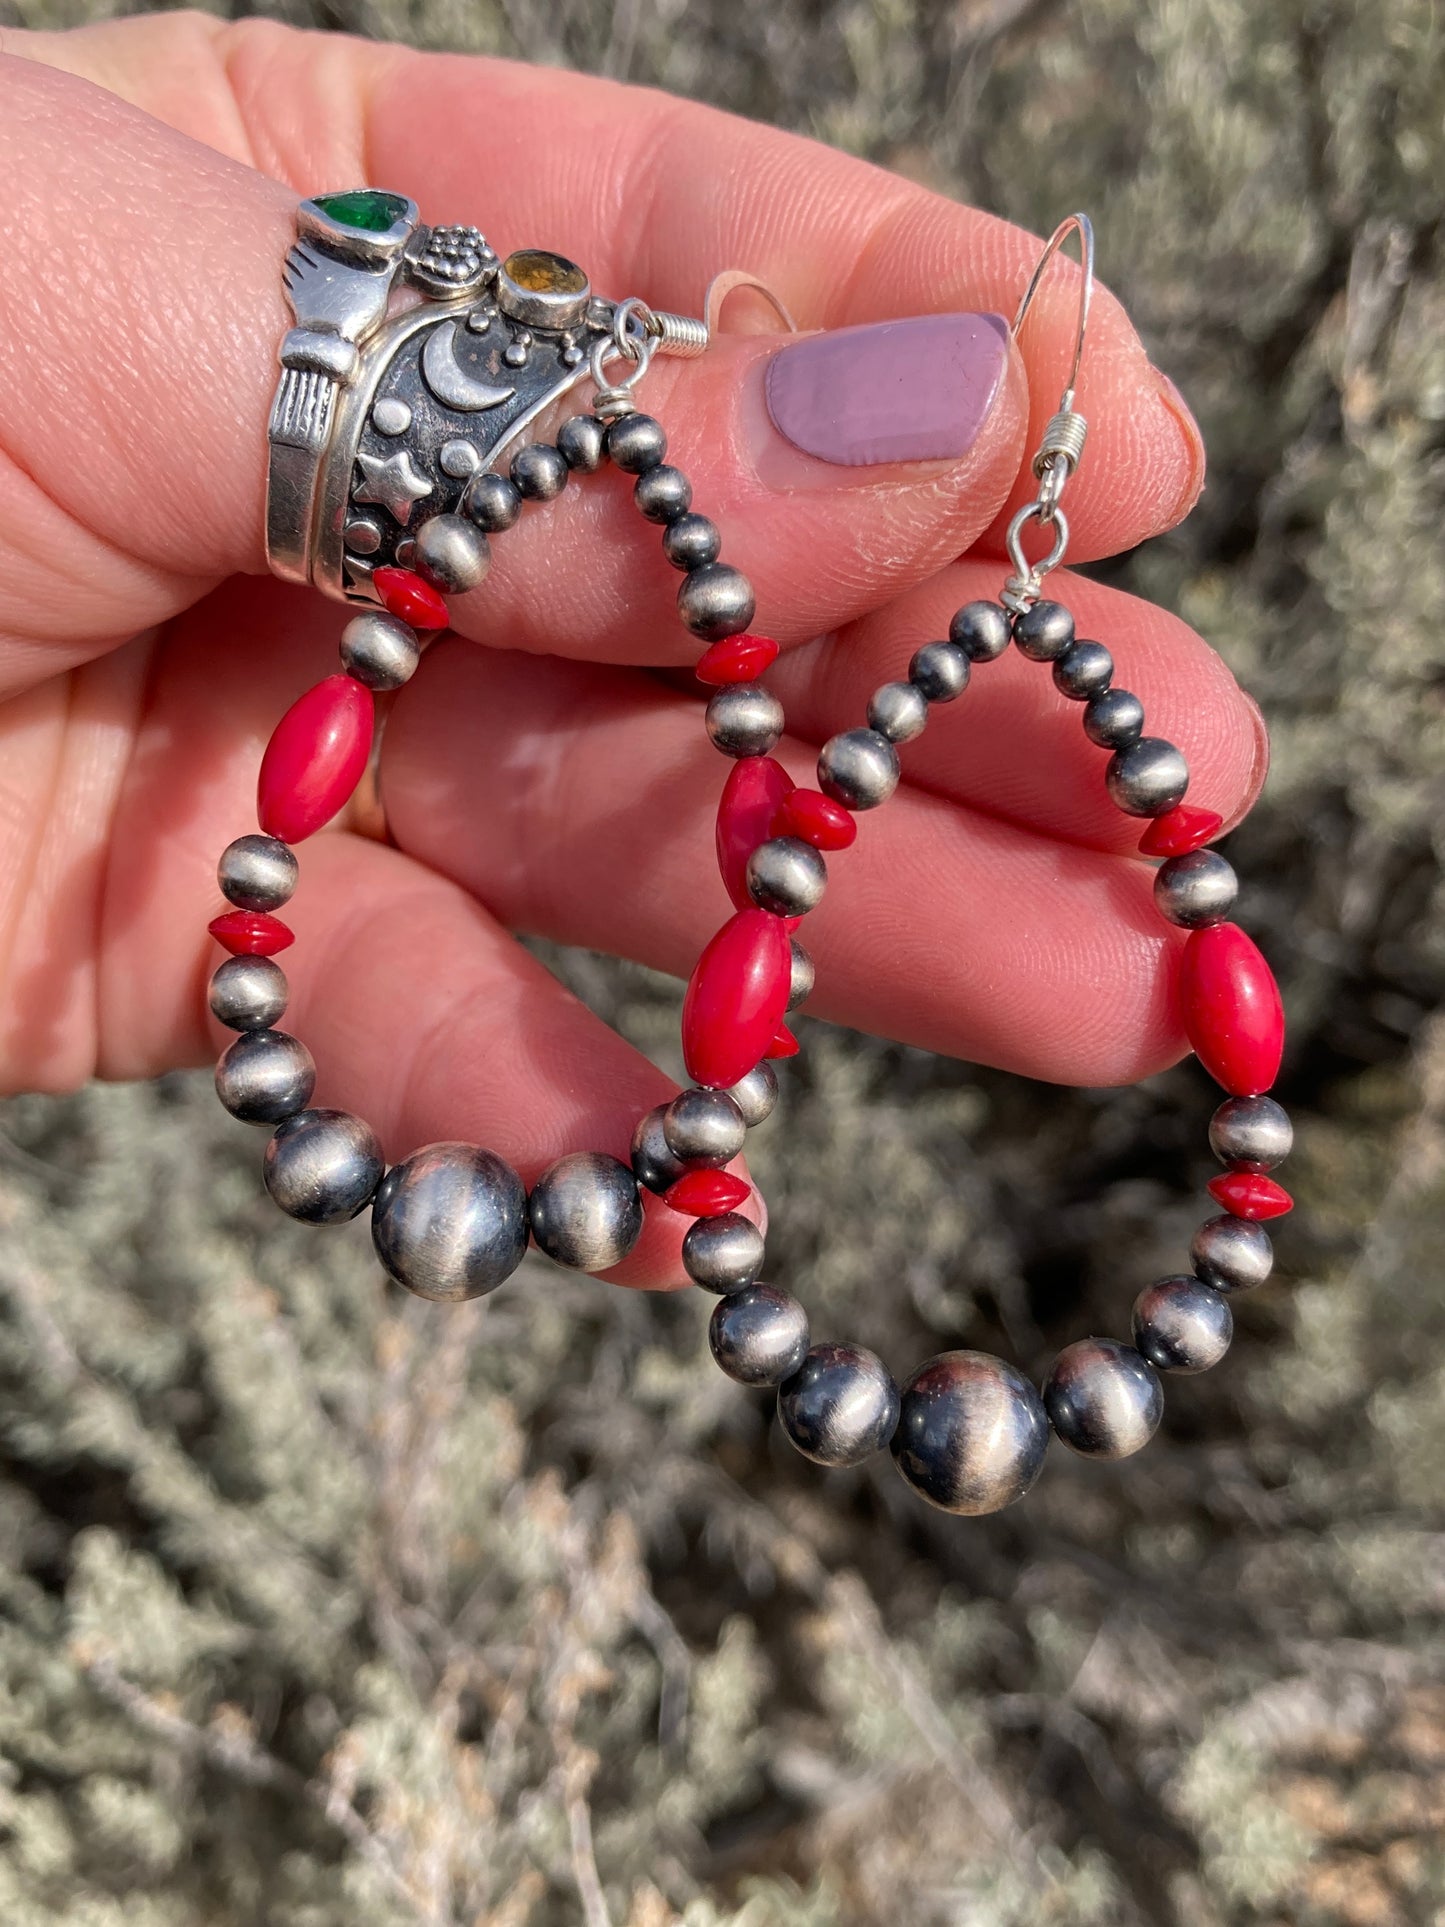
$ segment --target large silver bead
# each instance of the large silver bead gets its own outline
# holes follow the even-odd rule
[[[1009,617],[1001,605],[984,599],[966,604],[956,612],[950,624],[949,640],[963,650],[972,662],[993,660],[1002,655],[1008,646],[1011,631]]]
[[[714,641],[746,630],[755,613],[756,601],[752,585],[739,570],[720,562],[711,562],[692,568],[678,589],[677,606],[681,620],[693,634],[703,640]]]
[[[923,690],[910,681],[895,681],[880,686],[874,693],[868,705],[867,718],[869,726],[894,744],[916,738],[925,728],[928,718],[928,699]]]
[[[901,764],[894,746],[873,729],[861,728],[836,734],[825,743],[816,762],[819,785],[826,795],[853,811],[875,808],[888,800],[898,785]]]
[[[812,957],[795,936],[791,941],[790,984],[787,1009],[790,1013],[804,1004],[811,995],[815,985],[815,967]]]
[[[606,457],[606,427],[601,420],[591,415],[577,415],[565,420],[557,432],[556,446],[573,472],[592,473],[601,467]]]
[[[719,1294],[737,1291],[755,1281],[762,1267],[765,1248],[763,1234],[753,1222],[734,1212],[695,1220],[683,1238],[682,1260],[690,1278],[699,1286]]]
[[[684,1176],[687,1168],[673,1153],[667,1143],[663,1122],[668,1106],[659,1103],[640,1119],[634,1131],[631,1146],[631,1161],[633,1173],[639,1182],[659,1195]]]
[[[776,836],[759,845],[749,858],[746,868],[747,887],[755,905],[785,919],[803,916],[816,907],[823,897],[827,881],[826,863],[820,851],[798,837]]]
[[[220,1101],[232,1115],[246,1122],[275,1124],[307,1106],[314,1090],[316,1077],[315,1064],[307,1047],[292,1035],[271,1029],[246,1030],[225,1050],[216,1067],[215,1082]]]
[[[1167,860],[1156,872],[1153,889],[1156,906],[1165,920],[1191,930],[1219,922],[1227,916],[1238,894],[1238,877],[1226,859],[1213,850],[1201,849]]]
[[[1063,605],[1049,600],[1041,600],[1015,618],[1013,626],[1014,640],[1021,653],[1035,661],[1055,661],[1074,643],[1075,627],[1073,617]]]
[[[352,677],[375,691],[393,690],[405,684],[415,672],[421,658],[417,633],[406,623],[381,611],[369,611],[353,618],[342,631],[340,653],[343,666]]]
[[[1105,769],[1105,784],[1112,802],[1126,814],[1142,817],[1155,817],[1174,807],[1184,798],[1190,778],[1185,758],[1175,746],[1160,738],[1141,737],[1137,742],[1114,753]]]
[[[724,686],[716,690],[708,704],[705,715],[705,726],[714,745],[725,754],[738,758],[764,755],[775,745],[784,727],[784,712],[778,699],[755,681]]]
[[[1090,698],[1083,712],[1083,730],[1088,739],[1099,747],[1123,751],[1140,741],[1145,719],[1143,704],[1137,696],[1126,690],[1112,687]]]
[[[270,835],[255,833],[236,838],[223,852],[218,864],[218,880],[222,893],[233,904],[248,911],[271,912],[283,906],[295,892],[299,872],[297,858],[285,843]]]
[[[422,1298],[450,1303],[482,1296],[497,1287],[517,1269],[527,1249],[528,1225],[525,1187],[517,1173],[500,1157],[469,1144],[445,1142],[426,1146],[387,1172],[378,1188],[372,1210],[372,1240],[383,1267],[399,1284]]]
[[[667,448],[667,436],[660,423],[648,415],[635,412],[613,419],[606,431],[606,452],[616,466],[625,472],[639,475],[663,463]]]
[[[1056,1359],[1043,1385],[1043,1401],[1055,1433],[1072,1449],[1083,1456],[1113,1460],[1130,1456],[1146,1445],[1157,1429],[1163,1414],[1163,1387],[1153,1367],[1134,1348],[1108,1338],[1087,1338],[1065,1348]]]
[[[209,988],[210,1010],[223,1025],[238,1031],[270,1029],[284,1013],[288,1000],[288,984],[283,971],[272,959],[255,956],[238,955],[227,959],[214,973]]]
[[[771,1114],[776,1105],[779,1089],[776,1075],[770,1063],[763,1061],[727,1092],[742,1114],[746,1128],[752,1128],[764,1122]]]
[[[540,1249],[556,1263],[581,1272],[604,1272],[621,1262],[636,1244],[643,1228],[643,1210],[634,1173],[618,1159],[603,1153],[578,1152],[565,1155],[545,1171],[533,1188],[529,1202],[533,1238]]]
[[[781,1385],[778,1400],[779,1422],[801,1454],[822,1466],[856,1465],[887,1445],[898,1419],[899,1402],[897,1388],[882,1361],[865,1347],[826,1343],[812,1347],[795,1373]]]
[[[971,671],[970,658],[963,648],[952,642],[933,642],[924,645],[916,652],[909,665],[909,680],[931,704],[953,701],[967,689]]]
[[[1251,1097],[1233,1097],[1225,1100],[1214,1113],[1209,1126],[1209,1142],[1214,1155],[1225,1163],[1248,1163],[1270,1169],[1285,1159],[1292,1149],[1294,1133],[1290,1119],[1282,1106],[1271,1097],[1262,1095]]]
[[[513,456],[509,469],[511,481],[522,497],[531,500],[545,502],[556,499],[565,489],[570,473],[565,459],[554,446],[544,443],[533,443],[522,448]]]
[[[1208,1220],[1198,1228],[1191,1243],[1191,1258],[1196,1273],[1205,1282],[1223,1293],[1257,1288],[1268,1280],[1273,1266],[1273,1248],[1269,1235],[1261,1224],[1225,1213]]]
[[[664,1138],[672,1155],[686,1163],[714,1169],[723,1167],[742,1151],[747,1127],[741,1110],[725,1091],[695,1087],[681,1092],[664,1110],[662,1124]]]
[[[680,469],[664,464],[640,475],[634,487],[634,503],[645,519],[668,526],[688,513],[692,498],[692,487],[686,475]]]
[[[266,1148],[263,1170],[265,1186],[278,1207],[296,1219],[318,1225],[340,1224],[354,1219],[372,1198],[385,1170],[379,1141],[365,1121],[339,1110],[310,1108],[282,1121]]]
[[[1054,663],[1052,674],[1055,685],[1070,700],[1087,702],[1110,686],[1114,670],[1113,656],[1105,646],[1095,641],[1083,640],[1073,643]]]
[[[421,524],[416,536],[414,566],[426,581],[446,594],[462,594],[478,586],[487,574],[490,564],[490,550],[486,535],[460,514],[444,513],[432,517]]]
[[[468,486],[461,504],[462,510],[477,527],[490,533],[501,532],[513,526],[521,515],[523,504],[522,491],[509,479],[492,471],[475,476]]]
[[[1040,1396],[1022,1374],[1001,1359],[977,1351],[958,1350],[925,1361],[902,1388],[898,1423],[892,1439],[892,1452],[900,1473],[926,1500],[943,1510],[966,1517],[994,1513],[1026,1494],[1042,1467],[1049,1438],[1048,1420]]]
[[[702,568],[716,561],[721,551],[721,535],[716,525],[706,517],[694,512],[690,512],[666,527],[662,540],[663,554],[674,568],[686,571]]]
[[[716,1363],[730,1378],[747,1385],[777,1384],[792,1375],[802,1363],[809,1346],[809,1321],[801,1304],[791,1294],[765,1284],[755,1284],[720,1298],[709,1322],[709,1344]]]
[[[1218,1363],[1228,1350],[1233,1332],[1233,1316],[1226,1298],[1194,1276],[1176,1276],[1157,1281],[1140,1293],[1133,1306],[1132,1327],[1135,1347],[1155,1370],[1198,1374]]]

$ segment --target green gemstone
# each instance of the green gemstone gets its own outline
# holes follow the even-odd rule
[[[369,232],[384,232],[406,213],[407,203],[402,197],[376,190],[359,190],[316,198],[315,205],[341,225]]]

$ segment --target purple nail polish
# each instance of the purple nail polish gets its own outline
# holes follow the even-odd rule
[[[767,366],[766,399],[773,425],[790,443],[807,454],[835,464],[851,466],[959,459],[972,447],[998,393],[1009,356],[1008,324],[997,315],[967,313],[930,315],[847,328],[808,337],[782,348]]]

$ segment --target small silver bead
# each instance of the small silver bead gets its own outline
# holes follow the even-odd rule
[[[1139,698],[1127,690],[1112,687],[1089,699],[1083,714],[1083,729],[1088,739],[1099,747],[1120,750],[1126,749],[1138,743],[1142,734],[1145,718],[1144,708]]]
[[[557,434],[556,445],[571,470],[582,473],[594,473],[601,467],[606,457],[606,427],[596,416],[576,415],[563,422]]]
[[[659,1196],[686,1174],[686,1167],[672,1152],[667,1144],[663,1121],[668,1107],[666,1103],[656,1105],[640,1119],[634,1131],[631,1146],[632,1171],[639,1182]]]
[[[664,1110],[662,1123],[665,1140],[672,1155],[690,1165],[721,1169],[742,1151],[747,1126],[738,1105],[723,1090],[696,1088],[682,1091]]]
[[[640,474],[663,463],[667,448],[667,437],[660,423],[648,415],[633,413],[617,418],[609,424],[606,434],[607,453],[617,467],[627,473]]]
[[[282,970],[272,959],[256,956],[239,955],[226,959],[213,974],[209,989],[209,1006],[215,1017],[229,1028],[239,1031],[265,1030],[271,1028],[285,1012],[288,1000],[288,983]]]
[[[1089,1338],[1066,1347],[1056,1359],[1043,1385],[1042,1398],[1054,1431],[1071,1449],[1083,1456],[1112,1460],[1128,1457],[1146,1445],[1157,1429],[1163,1414],[1163,1388],[1153,1367],[1133,1348],[1108,1338]]]
[[[1257,1288],[1268,1280],[1273,1266],[1273,1247],[1269,1236],[1261,1224],[1225,1213],[1206,1221],[1198,1228],[1191,1243],[1191,1258],[1196,1274],[1207,1284],[1225,1293]]]
[[[224,1051],[215,1069],[215,1084],[221,1103],[234,1116],[246,1122],[274,1124],[308,1106],[314,1090],[316,1075],[314,1062],[307,1047],[292,1035],[271,1028],[244,1032]]]
[[[463,511],[476,526],[489,533],[498,533],[511,528],[519,519],[523,505],[522,494],[512,481],[501,475],[489,472],[476,476],[464,494],[461,505]]]
[[[963,649],[972,662],[993,660],[1004,654],[1010,639],[1010,622],[1006,611],[997,603],[982,600],[969,603],[958,610],[950,623],[949,640]]]
[[[688,513],[667,527],[662,538],[663,553],[673,567],[687,571],[699,569],[717,561],[721,548],[721,535],[716,525],[700,513]]]
[[[420,649],[416,632],[407,624],[381,611],[372,611],[354,617],[343,630],[340,643],[342,665],[352,677],[374,691],[392,690],[404,685],[416,670],[420,659]]]
[[[802,1363],[809,1346],[809,1321],[801,1304],[791,1294],[765,1284],[754,1284],[720,1298],[709,1321],[709,1345],[720,1369],[737,1382],[749,1385],[772,1385],[790,1377]]]
[[[1222,1103],[1212,1117],[1209,1128],[1209,1140],[1212,1151],[1221,1162],[1254,1164],[1269,1170],[1289,1156],[1293,1143],[1293,1127],[1286,1111],[1275,1099],[1261,1095],[1252,1097],[1232,1097]]]
[[[872,729],[855,729],[837,734],[825,743],[816,762],[819,786],[827,796],[855,812],[873,808],[887,801],[897,787],[901,772],[896,749],[882,736]]]
[[[761,844],[751,855],[745,868],[748,891],[757,906],[781,917],[804,916],[822,900],[827,881],[827,869],[823,855],[810,844],[797,837],[779,835]]]
[[[243,909],[258,912],[274,911],[288,902],[295,890],[299,873],[296,857],[286,844],[273,836],[256,833],[238,837],[224,850],[218,864],[218,880],[222,893],[233,904]]]
[[[543,443],[534,443],[521,448],[512,459],[509,471],[513,484],[524,498],[544,502],[556,499],[565,490],[570,470],[556,447]]]
[[[1233,1317],[1226,1298],[1194,1276],[1176,1276],[1157,1281],[1140,1293],[1133,1306],[1132,1327],[1136,1349],[1156,1370],[1190,1374],[1205,1371],[1219,1362],[1228,1351],[1233,1331]]]
[[[423,579],[439,590],[449,594],[463,594],[477,587],[487,574],[490,564],[490,551],[486,536],[462,515],[446,513],[433,516],[421,524],[417,533],[414,566]]]
[[[753,1222],[735,1212],[695,1220],[683,1238],[682,1260],[689,1277],[700,1287],[721,1294],[740,1290],[756,1280],[764,1259],[764,1235]]]
[[[1180,927],[1195,929],[1220,922],[1228,915],[1238,893],[1238,879],[1230,863],[1216,851],[1201,849],[1165,861],[1156,872],[1153,889],[1156,906],[1163,918]]]
[[[750,682],[723,686],[716,691],[707,705],[705,724],[713,744],[725,754],[738,758],[765,755],[775,745],[783,730],[785,718],[781,702],[758,683]]]
[[[746,630],[754,615],[756,604],[754,591],[746,576],[730,565],[714,562],[693,568],[678,588],[677,606],[681,620],[694,635],[705,641],[715,641]]]
[[[934,642],[923,645],[915,654],[909,666],[909,679],[931,704],[953,701],[967,688],[971,671],[971,661],[965,650],[951,642]]]
[[[795,1447],[814,1463],[829,1466],[855,1466],[888,1444],[898,1420],[899,1395],[889,1372],[875,1354],[860,1346],[826,1343],[812,1347],[793,1376],[779,1388],[778,1419]]]
[[[686,475],[677,468],[662,464],[639,476],[634,488],[634,502],[640,513],[649,521],[666,525],[677,521],[688,512],[692,499],[692,487]]]
[[[1052,673],[1054,682],[1059,691],[1072,700],[1086,702],[1109,688],[1114,670],[1114,663],[1110,651],[1097,641],[1075,641],[1055,660]]]
[[[636,1244],[643,1226],[643,1212],[635,1176],[625,1163],[603,1153],[576,1152],[559,1159],[538,1179],[529,1199],[532,1233],[538,1248],[560,1265],[584,1272],[603,1272],[621,1262]]]
[[[928,720],[928,700],[923,691],[911,682],[896,681],[880,686],[874,693],[867,709],[867,719],[871,728],[893,743],[911,740],[922,732]]]
[[[898,1423],[892,1439],[892,1453],[901,1475],[921,1496],[940,1509],[963,1517],[995,1513],[1026,1494],[1043,1466],[1050,1433],[1041,1398],[1027,1379],[1005,1361],[976,1351],[959,1350],[930,1359],[917,1370],[901,1390]]]
[[[1013,621],[1014,640],[1021,653],[1033,661],[1053,661],[1062,656],[1074,641],[1075,629],[1073,617],[1063,605],[1043,599]]]
[[[1178,805],[1188,789],[1189,775],[1186,759],[1176,747],[1163,739],[1144,737],[1126,749],[1117,750],[1106,767],[1105,782],[1111,800],[1124,813],[1140,817],[1155,817]]]
[[[342,1111],[310,1108],[280,1122],[264,1155],[263,1177],[268,1192],[282,1211],[303,1222],[327,1226],[351,1221],[370,1202],[386,1168],[375,1132],[362,1120]]]
[[[797,938],[793,936],[791,944],[790,986],[787,1007],[789,1012],[801,1007],[812,993],[815,983],[815,966],[811,956]]]
[[[742,1115],[746,1127],[750,1129],[764,1122],[775,1108],[779,1092],[777,1077],[770,1063],[762,1061],[737,1084],[727,1091]]]
[[[424,1147],[386,1173],[378,1188],[372,1210],[372,1236],[377,1255],[390,1276],[415,1295],[431,1301],[455,1302],[476,1298],[496,1288],[517,1269],[526,1251],[528,1228],[525,1189],[518,1174],[498,1156],[468,1144],[443,1142]]]

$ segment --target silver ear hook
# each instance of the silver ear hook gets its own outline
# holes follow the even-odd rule
[[[1021,299],[1010,329],[1011,338],[1017,339],[1052,258],[1072,232],[1077,232],[1080,239],[1082,276],[1075,344],[1069,379],[1060,402],[1060,412],[1071,411],[1078,377],[1094,288],[1094,231],[1089,217],[1080,212],[1065,218],[1050,237],[1037,263]]]

